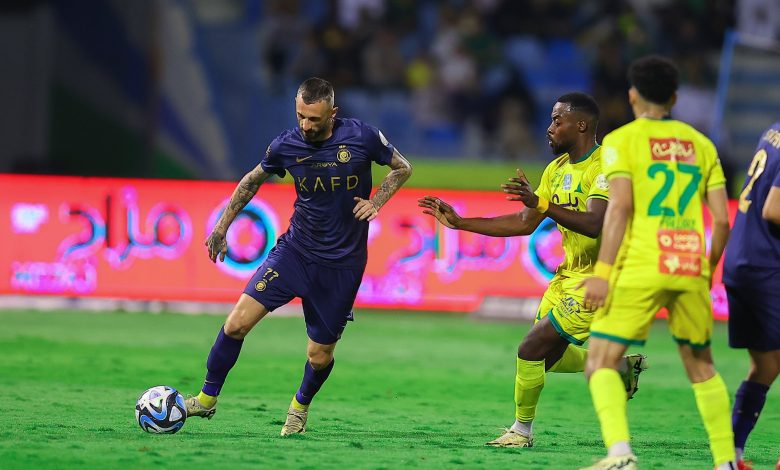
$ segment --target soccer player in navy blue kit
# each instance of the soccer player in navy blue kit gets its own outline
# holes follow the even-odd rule
[[[761,138],[749,168],[746,181],[739,198],[739,207],[726,251],[723,280],[726,286],[729,308],[729,343],[731,347],[749,349],[750,367],[746,381],[742,382],[737,392],[732,415],[732,423],[738,460],[741,468],[745,467],[742,457],[746,441],[764,406],[768,390],[780,372],[780,120],[765,131]]]
[[[208,357],[205,383],[199,395],[186,399],[188,415],[210,418],[214,415],[218,396],[230,369],[235,365],[245,336],[268,313],[297,297],[301,297],[308,336],[307,357],[302,382],[291,402],[281,436],[304,432],[310,403],[333,369],[335,347],[352,315],[352,309],[367,261],[368,223],[376,217],[381,208],[411,175],[411,165],[387,140],[381,131],[356,119],[337,118],[332,84],[320,78],[309,78],[301,84],[295,99],[298,127],[283,132],[270,144],[261,163],[242,178],[227,206],[206,242],[211,261],[224,260],[227,249],[226,235],[229,225],[271,175],[291,174],[297,195],[289,227],[247,285],[220,331]],[[390,166],[390,170],[372,198],[371,162]]]

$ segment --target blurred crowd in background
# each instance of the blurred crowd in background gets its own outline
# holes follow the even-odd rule
[[[632,119],[627,100],[626,70],[632,59],[651,52],[672,56],[683,73],[675,115],[713,137],[726,158],[734,141],[741,146],[733,153],[748,158],[759,132],[779,114],[780,47],[778,41],[747,53],[731,48],[735,30],[777,41],[780,37],[780,9],[773,0],[133,0],[9,0],[0,4],[0,51],[6,66],[0,76],[3,110],[0,114],[0,171],[102,175],[234,179],[256,164],[267,144],[284,129],[295,126],[293,99],[299,82],[313,75],[333,81],[341,115],[357,117],[380,128],[403,153],[413,158],[549,161],[545,132],[554,100],[565,92],[584,91],[594,95],[602,109],[599,137]]]
[[[260,70],[270,92],[288,93],[291,86],[312,75],[327,77],[343,95],[336,100],[356,116],[374,115],[369,108],[384,103],[384,112],[398,115],[398,122],[378,114],[388,136],[400,135],[411,122],[430,141],[453,139],[470,154],[486,158],[516,159],[540,156],[547,159],[548,150],[540,148],[554,98],[570,90],[590,91],[602,107],[601,135],[632,119],[626,100],[626,68],[631,59],[652,52],[667,54],[676,60],[684,77],[677,114],[707,133],[712,111],[719,53],[726,29],[734,24],[733,2],[723,0],[635,0],[631,2],[556,0],[338,0],[329,3],[292,0],[269,0],[257,31],[262,53]],[[407,105],[408,116],[394,111]]]

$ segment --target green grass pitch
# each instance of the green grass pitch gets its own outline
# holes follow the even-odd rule
[[[224,389],[214,420],[191,419],[177,435],[153,435],[142,432],[134,421],[134,402],[145,388],[162,384],[178,387],[183,393],[197,391],[203,377],[205,360],[223,317],[202,315],[0,311],[0,362],[3,396],[0,408],[0,468],[311,468],[389,469],[394,468],[577,468],[603,455],[604,449],[584,378],[581,374],[548,375],[535,426],[536,447],[529,449],[495,449],[482,446],[513,422],[513,383],[516,346],[528,324],[480,322],[458,315],[358,312],[337,350],[335,370],[312,405],[307,434],[284,439],[278,436],[290,398],[299,384],[305,358],[305,330],[302,318],[267,318],[250,335]],[[633,444],[643,469],[712,468],[709,451],[692,395],[664,321],[658,321],[644,350],[652,367],[643,375],[637,397],[629,402]],[[763,415],[749,442],[747,457],[754,460],[757,469],[772,469],[780,453],[780,391],[771,390]],[[732,395],[747,370],[746,353],[727,349],[725,324],[717,324],[713,341],[715,359]]]

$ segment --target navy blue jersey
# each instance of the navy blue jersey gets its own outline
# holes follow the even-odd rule
[[[745,183],[739,199],[739,207],[727,247],[724,265],[724,280],[728,283],[738,283],[746,280],[745,277],[757,276],[765,280],[769,270],[780,275],[780,228],[762,218],[763,207],[770,189],[774,186],[780,187],[780,121],[775,123],[763,134],[749,168]]]
[[[299,128],[288,130],[279,135],[268,148],[261,164],[264,171],[283,177],[287,171],[292,177],[297,195],[288,231],[280,237],[279,243],[288,243],[301,252],[306,258],[316,262],[352,267],[365,265],[367,257],[368,222],[356,220],[352,211],[356,203],[354,197],[369,199],[372,187],[371,166],[372,162],[388,166],[395,149],[377,129],[358,120],[335,118],[332,136],[323,142],[309,142],[304,139]]]

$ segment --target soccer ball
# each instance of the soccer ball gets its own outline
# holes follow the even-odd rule
[[[167,386],[156,386],[147,390],[141,395],[136,404],[135,411],[136,421],[143,430],[150,433],[162,433],[173,434],[180,430],[183,426],[187,417],[187,412],[183,396],[174,388]]]

